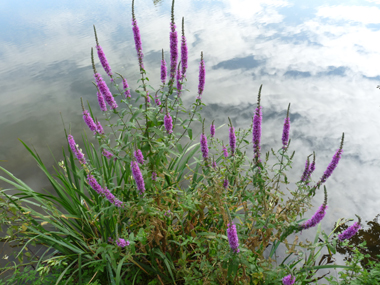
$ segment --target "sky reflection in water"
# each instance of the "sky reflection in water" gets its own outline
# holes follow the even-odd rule
[[[296,153],[290,180],[295,183],[301,176],[306,157],[316,150],[317,166],[313,177],[316,181],[323,173],[339,145],[341,134],[345,132],[344,155],[338,167],[326,183],[329,196],[329,208],[325,228],[330,229],[333,222],[341,217],[354,218],[355,212],[365,220],[372,220],[379,212],[380,193],[377,179],[380,168],[379,102],[380,90],[375,88],[380,82],[380,53],[377,45],[380,34],[380,0],[354,1],[348,6],[342,1],[315,1],[306,5],[304,1],[259,0],[254,3],[248,0],[194,1],[177,1],[175,11],[177,26],[184,15],[189,49],[188,92],[184,96],[189,105],[196,97],[200,51],[204,51],[206,67],[206,85],[202,101],[208,105],[205,110],[209,123],[214,119],[218,125],[225,124],[230,116],[236,128],[249,126],[253,115],[258,87],[262,84],[263,125],[262,130],[263,151],[280,148],[282,127],[288,103],[291,102],[291,147]],[[0,110],[0,127],[1,139],[0,160],[2,165],[36,189],[48,187],[48,183],[17,138],[35,147],[48,166],[54,163],[45,145],[49,145],[57,159],[61,159],[61,148],[66,143],[59,113],[61,112],[67,126],[71,124],[71,133],[79,139],[85,126],[81,117],[80,96],[89,101],[93,109],[97,108],[90,58],[90,48],[95,45],[92,24],[96,25],[100,44],[103,48],[114,72],[120,72],[127,78],[132,88],[137,88],[138,65],[131,28],[130,1],[40,1],[36,2],[18,1],[0,3],[0,23],[3,28],[0,37]],[[171,1],[141,1],[136,1],[136,15],[142,36],[145,64],[152,86],[158,86],[161,50],[163,48],[168,63],[170,8]],[[322,191],[315,196],[314,205],[318,208],[323,199]],[[226,140],[228,131],[226,126],[216,132]],[[98,60],[97,68],[103,71]]]

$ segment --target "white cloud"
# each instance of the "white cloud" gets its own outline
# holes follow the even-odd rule
[[[316,15],[320,17],[330,18],[336,20],[345,20],[363,23],[363,24],[380,23],[380,9],[376,7],[362,6],[352,6],[338,5],[336,6],[323,6],[318,8]]]
[[[283,18],[284,17],[277,13],[276,9],[281,6],[286,6],[291,5],[287,1],[279,0],[258,0],[254,1],[250,0],[234,0],[232,1],[228,0],[224,0],[224,2],[228,8],[229,13],[230,13],[238,19],[253,19],[257,20],[257,16],[268,22],[273,23],[282,21]],[[272,15],[268,15],[268,11],[270,14]]]
[[[380,0],[366,0],[367,2],[376,3],[374,4],[379,4],[380,6]]]

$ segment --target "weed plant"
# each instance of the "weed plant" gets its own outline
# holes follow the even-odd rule
[[[284,123],[281,148],[261,155],[261,85],[258,94],[257,106],[250,129],[238,130],[227,120],[229,141],[227,145],[215,137],[215,132],[227,131],[212,124],[209,132],[201,115],[206,65],[201,52],[198,93],[190,107],[184,106],[181,95],[186,91],[187,51],[184,23],[182,18],[182,37],[178,40],[173,1],[170,28],[170,63],[167,68],[163,50],[161,65],[161,85],[155,89],[150,85],[144,65],[142,43],[132,2],[132,25],[141,77],[132,93],[126,78],[120,74],[112,72],[95,32],[96,50],[102,66],[111,82],[112,93],[96,67],[93,49],[91,56],[100,111],[82,103],[83,117],[98,143],[94,145],[84,133],[81,144],[65,129],[68,144],[53,175],[49,172],[37,153],[22,142],[51,183],[54,193],[41,193],[32,189],[5,169],[0,167],[7,176],[0,176],[11,188],[1,190],[1,223],[7,227],[7,235],[1,240],[20,250],[15,253],[20,262],[17,266],[9,264],[2,272],[14,270],[13,276],[3,282],[28,282],[23,279],[38,276],[33,284],[171,284],[308,284],[324,277],[315,276],[318,269],[333,268],[357,269],[357,263],[342,266],[333,264],[332,256],[336,251],[336,244],[351,237],[361,225],[356,223],[339,236],[333,232],[328,235],[321,231],[319,223],[327,211],[327,192],[324,186],[325,201],[310,220],[304,218],[314,196],[323,194],[322,187],[337,165],[343,150],[343,135],[339,147],[323,176],[315,183],[310,179],[315,167],[315,153],[309,156],[294,190],[289,190],[286,172],[291,167],[294,154],[289,155],[290,105]],[[300,242],[296,233],[318,225],[314,242]],[[286,257],[280,260],[275,256],[280,245],[286,247]],[[196,120],[203,125],[200,137],[192,135],[201,131],[192,129]],[[43,250],[31,252],[31,245],[42,245]],[[267,165],[270,155],[278,161],[273,166]],[[321,256],[322,249],[329,253]],[[340,219],[335,228],[343,223]]]

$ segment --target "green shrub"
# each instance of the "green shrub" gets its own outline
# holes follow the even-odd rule
[[[122,75],[112,73],[96,38],[99,57],[113,84],[113,94],[107,92],[108,88],[97,72],[93,55],[92,59],[99,99],[105,100],[110,110],[101,112],[105,119],[96,120],[100,113],[82,105],[84,118],[99,144],[95,147],[84,133],[82,146],[84,153],[65,130],[69,142],[54,175],[49,173],[37,153],[22,142],[44,172],[54,190],[54,195],[35,191],[4,169],[0,167],[9,178],[1,176],[1,180],[10,184],[13,188],[1,190],[2,219],[5,224],[12,218],[4,241],[21,248],[18,254],[20,264],[15,267],[14,275],[5,282],[26,282],[39,275],[35,284],[70,284],[74,282],[81,284],[278,284],[287,275],[296,276],[296,283],[303,284],[316,281],[315,273],[322,268],[352,267],[334,265],[323,256],[317,261],[325,247],[331,256],[336,250],[337,236],[333,232],[328,236],[318,228],[314,242],[299,243],[297,235],[291,242],[289,238],[292,234],[318,225],[326,210],[327,196],[325,187],[325,202],[311,219],[304,223],[303,215],[311,206],[310,201],[336,167],[342,153],[343,137],[339,148],[322,178],[312,187],[311,174],[315,167],[315,153],[311,162],[308,156],[306,166],[300,181],[296,183],[296,190],[285,191],[289,182],[285,173],[292,165],[293,153],[289,156],[289,110],[284,122],[283,143],[280,149],[261,155],[260,143],[261,125],[260,86],[252,127],[237,131],[229,121],[229,148],[213,135],[206,135],[200,112],[205,105],[201,101],[205,81],[203,53],[201,57],[198,97],[188,110],[183,104],[180,93],[185,92],[187,57],[182,56],[180,65],[175,59],[174,0],[172,14],[170,79],[157,89],[149,86],[135,16],[132,8],[133,27],[141,77],[132,99],[129,86]],[[25,252],[30,245],[43,245],[46,250],[33,256]],[[281,244],[287,248],[287,257],[277,261],[276,252]],[[272,166],[267,165],[270,155],[279,161]],[[195,121],[202,124],[202,131],[192,127]],[[250,155],[252,145],[248,138],[253,135],[253,159]],[[105,123],[105,134],[98,125]],[[37,270],[32,273],[28,265],[33,265]],[[218,132],[224,131],[223,126],[216,128]],[[100,100],[100,107],[104,109],[105,103]],[[264,257],[267,250],[270,257]]]

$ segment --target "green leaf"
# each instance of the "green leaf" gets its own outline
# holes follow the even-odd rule
[[[187,130],[190,140],[192,140],[192,129],[188,128]]]

